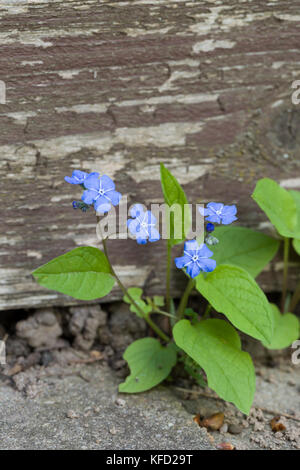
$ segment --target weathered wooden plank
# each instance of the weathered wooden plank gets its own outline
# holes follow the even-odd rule
[[[227,0],[219,3],[214,1],[145,0],[117,1],[80,0],[2,0],[0,8],[0,79],[6,83],[6,104],[0,104],[0,178],[1,216],[0,309],[72,303],[71,299],[43,289],[33,283],[30,273],[35,267],[57,255],[82,244],[97,244],[93,214],[80,215],[70,207],[77,191],[63,182],[63,177],[74,169],[99,170],[112,176],[118,183],[118,189],[133,201],[148,203],[161,201],[158,162],[164,161],[184,185],[191,201],[222,200],[238,204],[241,223],[254,228],[264,224],[265,218],[249,197],[258,178],[269,175],[287,186],[299,189],[300,108],[291,103],[291,83],[300,76],[299,46],[300,40],[299,0],[271,2]],[[134,241],[110,241],[110,248],[119,273],[127,285],[145,285],[148,292],[161,292],[164,267],[162,263],[163,241],[151,246],[137,247]],[[261,285],[268,290],[278,290],[283,266],[277,262],[260,276]],[[180,292],[185,277],[175,272],[174,295]],[[119,298],[120,294],[116,289],[109,298]],[[298,269],[296,265],[293,274],[295,280]]]

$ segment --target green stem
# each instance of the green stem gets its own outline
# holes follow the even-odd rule
[[[169,239],[167,242],[167,261],[166,280],[166,309],[169,313],[170,312],[171,300],[170,291],[171,271],[171,247],[172,249]]]
[[[104,252],[107,258],[110,267],[111,273],[115,278],[119,287],[125,295],[140,313],[141,317],[145,319],[148,324],[157,334],[161,339],[169,343],[171,340],[151,319],[148,314],[147,316],[143,311],[128,292],[127,290],[118,276],[115,271],[111,264],[106,243],[107,239],[102,236],[101,227],[99,229],[101,234]],[[97,218],[98,222],[99,220],[98,216]]]
[[[283,314],[285,310],[286,295],[287,293],[288,275],[288,270],[289,254],[290,240],[287,236],[284,239],[284,263],[283,276],[282,295],[281,306]]]
[[[289,312],[293,312],[297,305],[300,300],[300,283],[299,283],[296,288],[296,289],[293,294],[289,307]]]
[[[188,282],[185,290],[180,302],[177,312],[177,321],[179,321],[182,317],[186,308],[190,294],[193,289],[195,285],[195,281],[193,279],[189,279],[189,282]]]
[[[212,308],[211,304],[209,303],[208,303],[203,316],[201,320],[204,320],[208,318],[211,310]]]

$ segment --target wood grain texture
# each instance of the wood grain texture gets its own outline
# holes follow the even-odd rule
[[[257,0],[198,1],[160,0],[103,1],[95,0],[2,0],[0,7],[0,79],[6,83],[6,104],[0,104],[0,196],[1,200],[0,213],[0,309],[75,303],[72,299],[41,288],[32,281],[30,272],[44,262],[77,246],[97,243],[92,213],[84,215],[72,210],[71,203],[79,194],[78,189],[64,183],[63,177],[76,168],[105,172],[116,180],[119,190],[133,201],[145,203],[161,201],[158,164],[162,160],[184,186],[190,201],[215,200],[238,204],[240,224],[268,229],[265,217],[250,198],[256,180],[263,176],[272,177],[286,186],[300,189],[300,106],[291,104],[292,82],[300,77],[299,45],[300,41],[300,2],[295,0],[264,2]],[[138,248],[134,241],[110,241],[110,249],[119,274],[127,285],[144,285],[149,293],[162,292],[164,242]],[[277,261],[258,278],[265,290],[277,290],[280,286],[282,265]],[[178,296],[186,280],[180,272],[176,272],[172,291]],[[116,288],[109,299],[121,298]],[[300,269],[295,263],[292,284]]]

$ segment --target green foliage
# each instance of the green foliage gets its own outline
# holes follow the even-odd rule
[[[130,370],[130,374],[126,379],[126,381],[119,386],[119,391],[125,393],[136,393],[145,391],[154,387],[167,378],[176,362],[176,351],[172,344],[166,347],[162,346],[159,341],[153,338],[143,338],[132,343],[126,350],[123,357],[128,363]]]
[[[82,300],[93,300],[107,295],[112,289],[116,280],[112,275],[108,261],[104,253],[97,249],[92,247],[79,247],[69,252],[50,261],[33,272],[33,275],[38,283],[43,286],[73,297]]]
[[[152,307],[147,304],[146,303],[141,297],[142,297],[143,291],[141,288],[136,288],[135,287],[127,289],[127,291],[130,296],[134,301],[136,305],[134,305],[131,301],[128,296],[124,296],[123,299],[126,303],[130,304],[130,310],[137,315],[137,316],[142,317],[142,315],[139,309],[143,311],[144,315],[146,315],[150,313],[152,309]],[[137,305],[139,308],[135,307]]]
[[[165,305],[165,301],[163,296],[161,296],[155,295],[153,298],[153,302],[156,307],[163,307]]]
[[[221,226],[215,229],[215,235],[221,242],[217,245],[210,247],[214,254],[213,258],[217,261],[217,265],[224,264],[230,264],[238,266],[245,269],[255,278],[273,258],[277,252],[279,245],[279,241],[259,232],[247,228],[236,226]]]
[[[184,316],[189,318],[192,324],[194,324],[198,322],[199,321],[198,314],[191,308],[186,308],[184,311]]]
[[[279,186],[275,181],[268,178],[264,178],[259,180],[253,193],[252,197],[266,214],[279,233],[284,237],[295,237],[300,236],[300,217],[298,221],[298,215],[300,212],[300,205],[299,194],[295,191],[289,191]]]
[[[294,239],[293,242],[293,246],[296,252],[300,255],[300,239]]]
[[[229,265],[220,265],[211,273],[206,276],[200,275],[196,278],[196,287],[201,294],[206,298],[216,311],[223,313],[237,328],[253,337],[263,341],[270,341],[273,335],[273,319],[268,301],[265,295],[249,273],[240,267]]]
[[[213,389],[220,397],[235,404],[242,412],[248,414],[250,410],[253,400],[255,391],[255,373],[252,361],[248,353],[241,351],[241,345],[239,337],[236,331],[230,324],[223,320],[209,319],[192,326],[188,320],[182,320],[175,325],[173,333],[176,344],[181,348],[195,361],[203,368],[206,373],[209,387]]]
[[[174,207],[175,211],[170,213],[170,242],[171,246],[181,242],[185,239],[190,227],[190,215],[188,207],[185,207],[188,203],[185,193],[175,177],[170,172],[161,162],[160,166],[161,184],[165,202],[170,208]],[[181,235],[180,238],[176,238],[177,235]]]
[[[288,347],[295,341],[299,338],[299,328],[300,326],[298,318],[294,314],[290,313],[281,314],[277,306],[271,303],[271,310],[274,320],[274,334],[270,342],[263,342],[263,345],[269,349],[282,349]]]

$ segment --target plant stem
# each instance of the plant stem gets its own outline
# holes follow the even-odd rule
[[[287,236],[284,239],[284,262],[283,277],[282,294],[281,307],[283,314],[285,310],[285,305],[287,290],[288,276],[288,272],[289,252],[290,240]]]
[[[171,247],[172,249],[169,239],[167,242],[167,261],[166,280],[166,308],[167,312],[170,312],[171,299],[170,295],[170,291],[171,271]]]
[[[201,320],[204,320],[208,318],[209,316],[210,310],[211,312],[212,307],[210,303],[208,303],[203,316]]]
[[[177,321],[179,321],[182,317],[186,308],[189,297],[190,294],[194,287],[195,283],[193,279],[189,279],[189,282],[188,282],[185,290],[180,302],[177,312]]]
[[[101,231],[101,226],[99,228],[101,234],[104,252],[107,258],[110,267],[111,273],[115,278],[119,287],[125,295],[140,313],[141,317],[145,319],[148,324],[157,334],[161,339],[169,343],[171,339],[153,322],[149,316],[145,314],[129,293],[116,273],[110,261],[106,242],[108,238],[104,238]],[[97,218],[98,222],[99,220],[98,216]]]
[[[293,312],[297,305],[300,300],[300,283],[299,283],[294,292],[290,303],[288,311],[291,312]]]

